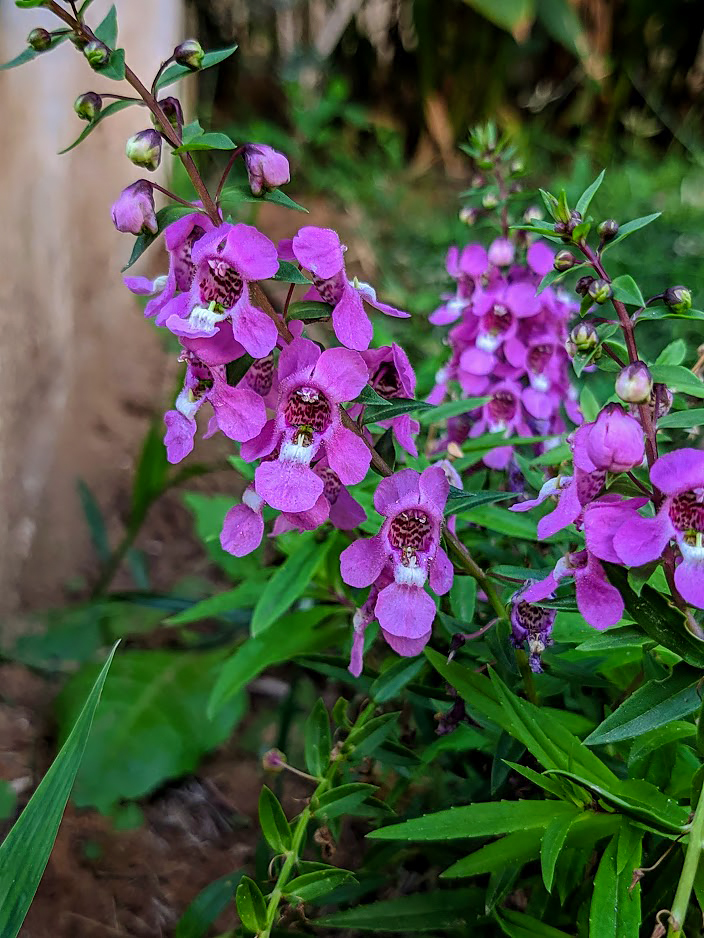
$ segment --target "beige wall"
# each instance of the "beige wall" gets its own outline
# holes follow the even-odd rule
[[[60,599],[65,580],[90,571],[90,547],[75,492],[76,477],[82,476],[97,492],[108,514],[115,515],[149,416],[165,391],[165,359],[155,335],[122,285],[119,271],[130,249],[131,237],[113,231],[109,208],[118,191],[140,175],[124,156],[124,139],[149,123],[135,107],[105,122],[84,145],[66,156],[55,155],[83,128],[71,109],[75,95],[86,90],[121,91],[115,83],[100,79],[68,42],[57,50],[13,71],[0,73],[0,119],[3,126],[0,189],[0,613]],[[121,43],[134,70],[147,77],[181,37],[182,0],[117,0]],[[6,61],[22,50],[27,33],[34,25],[54,25],[46,11],[18,10],[9,0],[0,3],[0,61]],[[106,0],[96,0],[89,13],[94,24],[108,8]]]

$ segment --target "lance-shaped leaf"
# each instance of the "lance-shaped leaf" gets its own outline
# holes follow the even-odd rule
[[[167,68],[160,77],[156,85],[156,89],[160,90],[174,83],[183,77],[193,74],[192,70],[184,66],[174,64]],[[237,43],[224,49],[207,52],[204,57],[199,72],[212,67],[227,59],[238,49]]]
[[[400,415],[434,411],[434,406],[425,402],[412,399],[396,398],[387,399],[378,394],[373,388],[367,384],[355,402],[365,405],[363,424],[366,425],[393,418]]]
[[[14,68],[32,61],[39,56],[45,54],[44,52],[39,52],[29,46],[12,60],[0,65],[0,71],[7,70]],[[51,42],[49,48],[45,52],[50,51],[67,39],[71,30],[62,30],[52,34]]]
[[[632,873],[640,865],[641,851],[641,844],[638,840],[631,854],[627,868],[619,875],[617,871],[617,855],[619,839],[618,833],[611,840],[601,859],[594,881],[594,887],[589,918],[589,938],[603,938],[609,934],[620,938],[638,938],[641,920],[640,909],[640,882],[631,891]]]
[[[276,853],[284,853],[291,849],[292,839],[290,826],[280,803],[274,794],[268,787],[264,786],[260,794],[258,809],[259,820],[263,835],[270,846]]]
[[[222,191],[220,202],[224,204],[256,203],[264,201],[301,212],[308,213],[307,209],[296,202],[279,189],[267,191],[258,196],[254,195],[247,184],[228,187]]]

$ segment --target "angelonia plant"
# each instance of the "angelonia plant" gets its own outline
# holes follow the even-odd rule
[[[76,144],[112,113],[135,107],[135,132],[125,143],[126,159],[149,174],[170,154],[180,161],[193,189],[186,199],[143,176],[115,196],[111,218],[117,230],[136,236],[128,267],[162,234],[168,263],[162,276],[125,276],[126,288],[146,300],[145,315],[179,341],[184,387],[164,417],[166,458],[177,465],[196,447],[198,410],[209,415],[204,436],[221,433],[240,447],[231,460],[245,479],[218,532],[222,550],[236,559],[281,544],[287,559],[266,569],[249,639],[232,654],[213,691],[211,712],[268,664],[308,655],[312,666],[367,698],[354,708],[341,698],[331,712],[319,700],[305,726],[305,773],[275,750],[264,757],[268,771],[293,773],[312,787],[304,808],[291,823],[272,790],[263,789],[259,821],[273,856],[266,877],[241,876],[235,900],[243,931],[267,937],[282,929],[438,930],[452,934],[583,936],[685,935],[703,934],[691,896],[703,897],[699,860],[704,838],[699,687],[704,659],[704,451],[681,435],[704,423],[691,398],[704,398],[698,367],[685,368],[686,344],[678,339],[651,355],[659,322],[704,320],[685,286],[667,286],[646,300],[631,275],[610,276],[607,253],[658,217],[595,220],[589,212],[604,173],[576,200],[542,191],[543,208],[521,209],[523,168],[509,142],[491,124],[473,131],[465,148],[476,173],[460,219],[490,236],[450,248],[445,262],[450,288],[429,320],[448,351],[424,400],[417,393],[408,313],[378,298],[375,288],[348,274],[344,244],[335,230],[304,224],[277,244],[236,214],[262,201],[302,210],[281,188],[291,181],[287,156],[262,142],[239,143],[187,121],[179,99],[163,91],[190,73],[215,65],[236,50],[205,52],[194,38],[177,45],[148,84],[134,74],[118,46],[115,7],[95,29],[85,20],[90,1],[16,0],[57,16],[57,29],[33,28],[17,66],[69,39],[99,79],[128,83],[130,95],[88,90],[75,101],[75,113],[87,123]],[[345,816],[372,824],[367,867],[351,872],[331,864]],[[405,894],[366,903],[384,870],[401,868],[411,854],[421,871]],[[195,162],[201,152],[227,156],[213,184]],[[482,766],[502,800],[480,801]],[[441,888],[431,870],[441,868],[443,880],[472,879],[470,888]],[[278,309],[270,300],[266,285],[290,285]],[[485,840],[475,852],[457,857],[456,840]],[[315,653],[345,647],[346,668]],[[613,687],[603,712],[586,691]],[[374,346],[375,328],[390,328],[395,340]],[[320,861],[304,859],[311,829]],[[349,907],[316,918],[321,903]],[[468,750],[478,762],[463,787]],[[428,743],[418,754],[410,749],[414,736]],[[411,818],[383,824],[391,812]]]

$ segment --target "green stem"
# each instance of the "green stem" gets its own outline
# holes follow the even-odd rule
[[[671,912],[669,928],[667,934],[668,938],[684,938],[683,926],[693,887],[694,880],[697,872],[704,843],[704,786],[702,786],[693,820],[690,827],[688,843],[683,867]]]

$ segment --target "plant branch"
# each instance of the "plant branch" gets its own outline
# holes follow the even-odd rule
[[[704,848],[704,785],[700,793],[694,816],[690,827],[688,843],[683,868],[677,888],[669,919],[668,938],[684,938],[683,926],[702,852]]]

